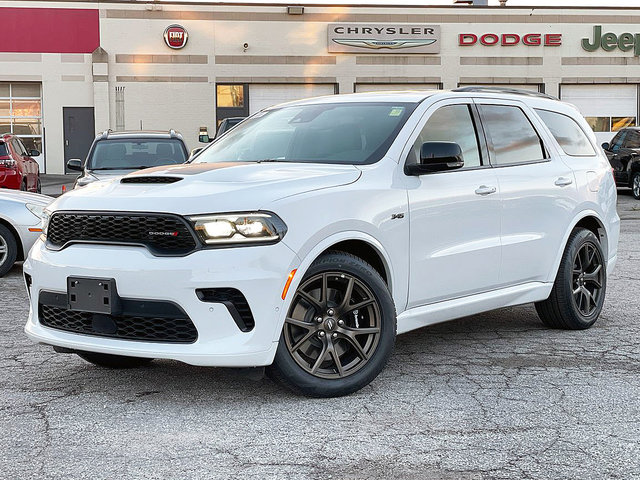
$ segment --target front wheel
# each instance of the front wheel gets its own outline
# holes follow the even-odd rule
[[[132,357],[115,355],[92,352],[77,352],[77,355],[86,361],[95,365],[102,367],[114,369],[137,368],[148,364],[154,359],[150,358]]]
[[[18,251],[18,246],[16,237],[13,234],[8,228],[1,224],[0,225],[0,277],[6,274],[13,266],[16,260]]]
[[[562,258],[555,282],[550,297],[546,300],[535,304],[537,312],[543,323],[549,327],[576,330],[589,328],[595,323],[603,307],[606,289],[606,264],[603,252],[599,241],[594,233],[584,228],[576,228],[571,234]]]
[[[632,193],[635,199],[640,200],[640,172],[636,172],[632,174],[631,186],[632,188]]]
[[[387,286],[376,270],[358,257],[342,252],[330,252],[319,257],[310,267],[293,297],[284,325],[273,365],[267,368],[268,375],[283,385],[300,394],[316,397],[334,397],[350,394],[369,384],[382,370],[390,357],[395,342],[396,328],[396,316],[394,304]]]

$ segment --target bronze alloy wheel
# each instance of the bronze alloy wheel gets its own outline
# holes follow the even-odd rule
[[[314,376],[327,379],[338,379],[352,375],[364,366],[375,352],[379,342],[381,331],[381,319],[380,306],[371,289],[356,277],[344,272],[322,272],[307,279],[301,284],[295,294],[285,322],[283,333],[286,346],[292,358],[304,370]]]
[[[573,264],[572,281],[572,288],[573,300],[576,307],[583,316],[588,317],[592,315],[599,305],[602,293],[604,269],[600,251],[592,242],[585,242],[575,255]]]

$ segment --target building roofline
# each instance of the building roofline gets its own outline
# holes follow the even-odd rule
[[[357,4],[339,3],[313,4],[286,1],[265,3],[251,2],[189,1],[153,0],[147,3],[143,2],[133,2],[129,0],[36,0],[31,3],[71,3],[102,4],[111,4],[134,5],[143,7],[150,4],[157,5],[167,5],[212,6],[231,7],[235,6],[252,7],[276,7],[299,6],[307,8],[357,8],[392,9],[410,8],[415,9],[440,9],[465,10],[491,10],[506,11],[525,10],[529,11],[542,10],[596,11],[607,10],[615,11],[626,10],[640,10],[640,6],[561,6],[557,5],[541,6],[526,6],[520,5],[503,7],[496,5],[422,5],[400,4]]]

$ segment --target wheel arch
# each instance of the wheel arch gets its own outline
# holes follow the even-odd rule
[[[1,217],[0,218],[0,224],[4,226],[11,232],[15,239],[17,246],[17,250],[18,248],[17,254],[16,261],[21,261],[25,260],[24,248],[22,244],[22,240],[20,236],[17,231],[10,222]]]
[[[554,282],[556,277],[562,256],[566,248],[571,232],[576,228],[585,228],[594,233],[599,240],[605,257],[605,263],[609,257],[608,234],[603,222],[596,212],[592,210],[585,210],[576,215],[566,232],[562,242],[562,247],[559,251],[550,276],[549,281]]]

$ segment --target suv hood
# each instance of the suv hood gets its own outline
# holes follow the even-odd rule
[[[339,165],[296,163],[239,163],[187,164],[153,168],[134,172],[120,179],[96,182],[63,195],[53,204],[52,210],[82,210],[158,212],[178,213],[184,215],[261,209],[279,199],[309,191],[349,184],[356,181],[362,172],[353,165]],[[134,183],[144,181],[145,177],[181,179],[172,183]],[[120,183],[124,180],[132,183]]]

